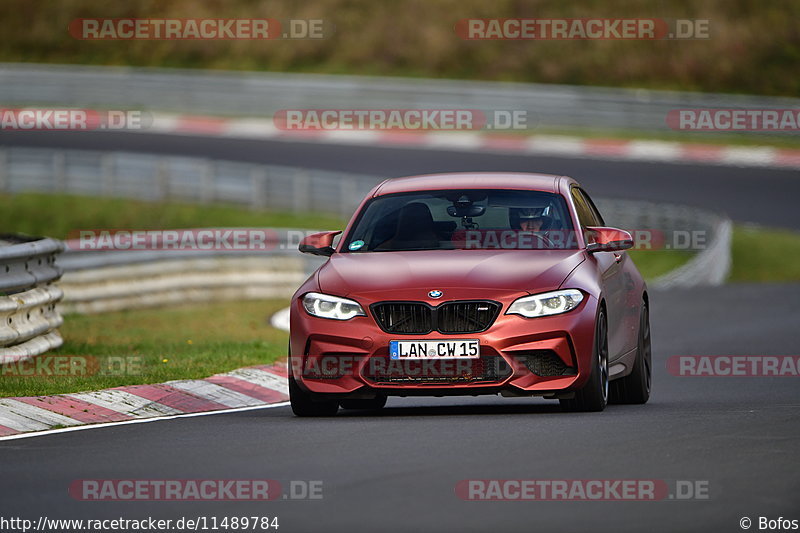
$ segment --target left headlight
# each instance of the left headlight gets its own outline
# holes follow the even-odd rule
[[[573,289],[566,289],[519,298],[512,303],[506,314],[517,314],[529,318],[554,315],[565,313],[572,310],[578,306],[583,299],[583,295],[579,290]]]
[[[352,300],[335,296],[312,292],[305,295],[302,302],[305,309],[311,315],[323,318],[339,320],[347,320],[357,316],[366,316],[361,306],[356,302]]]

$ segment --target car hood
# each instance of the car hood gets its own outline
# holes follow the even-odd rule
[[[558,288],[570,272],[585,259],[581,250],[542,250],[530,251],[508,250],[460,250],[436,251],[406,251],[359,253],[335,253],[318,271],[318,283],[322,291],[343,296],[379,292],[388,295],[410,289],[456,289],[460,292],[466,290],[495,290],[500,293],[539,292]]]

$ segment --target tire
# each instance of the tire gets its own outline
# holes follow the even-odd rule
[[[652,364],[651,341],[649,318],[649,313],[647,305],[643,304],[641,314],[636,356],[633,369],[629,375],[611,383],[611,402],[619,404],[644,404],[649,400],[651,388],[652,374]]]
[[[339,405],[338,401],[321,399],[320,396],[303,390],[296,382],[292,373],[291,364],[289,361],[288,376],[290,401],[292,410],[295,415],[299,417],[327,417],[334,416],[338,410]]]
[[[577,391],[573,399],[561,399],[560,404],[564,410],[572,412],[599,412],[604,410],[608,402],[609,384],[608,378],[609,374],[608,359],[608,330],[605,312],[602,308],[596,321],[594,345],[592,358],[593,364],[590,376],[583,388]]]
[[[339,404],[341,408],[349,410],[366,410],[377,411],[383,408],[387,401],[387,396],[379,395],[372,399],[351,399],[341,400]]]

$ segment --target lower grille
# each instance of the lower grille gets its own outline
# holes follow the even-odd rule
[[[362,372],[364,378],[373,382],[383,384],[447,384],[470,383],[487,383],[504,381],[513,371],[501,356],[483,356],[473,359],[419,360],[392,360],[387,357],[373,356],[367,363]]]
[[[539,376],[546,377],[569,375],[576,375],[575,368],[566,365],[560,357],[554,352],[550,350],[538,350],[525,354],[516,355],[530,372]]]

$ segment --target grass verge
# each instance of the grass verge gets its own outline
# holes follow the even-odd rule
[[[689,260],[694,254],[691,252],[672,250],[630,250],[628,253],[635,263],[638,269],[644,278],[648,282],[673,270],[679,267]]]
[[[245,207],[230,205],[202,205],[173,202],[157,203],[118,198],[96,197],[57,194],[23,193],[11,195],[5,194],[0,195],[0,226],[3,232],[55,237],[61,239],[67,238],[70,232],[81,229],[138,229],[142,230],[210,227],[288,227],[314,229],[343,229],[347,221],[336,216],[314,213],[301,213],[251,210]]]
[[[86,367],[92,375],[71,375],[66,369],[58,370],[58,360],[52,359],[48,367],[63,375],[16,376],[18,366],[0,366],[0,396],[30,396],[94,390],[127,385],[161,382],[178,379],[199,379],[245,366],[270,363],[286,354],[288,334],[269,326],[270,315],[287,305],[285,300],[209,303],[200,307],[182,307],[128,311],[94,315],[68,315],[60,331],[66,342],[57,350],[42,355],[30,362],[30,367],[35,368],[39,358],[42,365],[47,357],[70,356],[77,358],[68,363],[81,367],[88,360]]]
[[[737,225],[734,229],[732,241],[732,267],[728,282],[795,282],[800,281],[800,233],[786,230]]]
[[[727,282],[800,282],[800,233],[788,230],[749,225],[736,225],[733,232],[731,249],[732,265]],[[651,280],[680,266],[691,258],[691,253],[672,250],[631,250],[630,254],[645,279]]]

